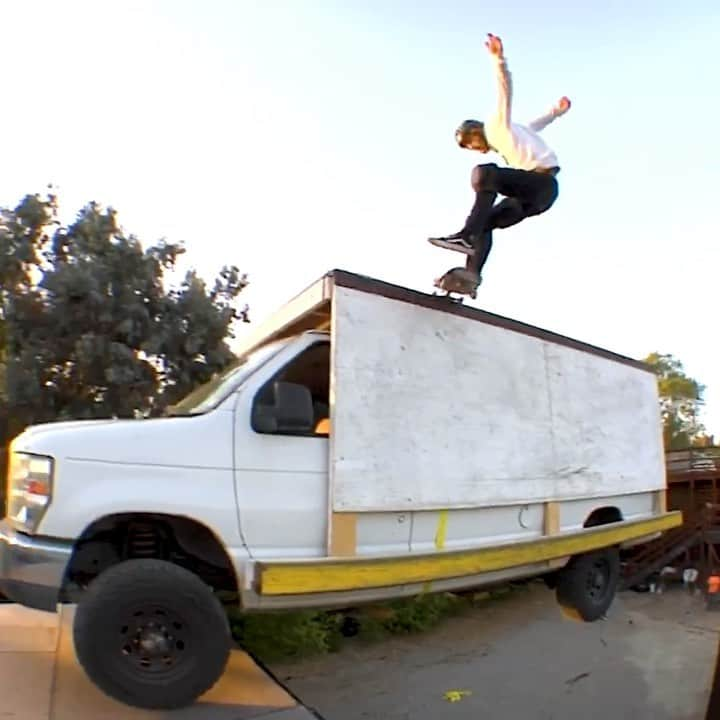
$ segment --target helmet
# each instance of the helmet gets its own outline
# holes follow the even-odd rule
[[[478,131],[484,135],[484,123],[480,121],[469,119],[462,122],[455,132],[455,137],[460,147],[466,147],[469,143],[471,134]]]

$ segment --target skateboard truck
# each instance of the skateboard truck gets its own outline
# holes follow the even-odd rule
[[[477,297],[477,289],[480,283],[470,281],[465,277],[467,273],[466,268],[460,267],[456,267],[450,269],[434,281],[434,286],[439,289],[444,291],[447,297],[456,302],[462,302],[464,298],[453,298],[451,294],[467,295],[474,299]]]

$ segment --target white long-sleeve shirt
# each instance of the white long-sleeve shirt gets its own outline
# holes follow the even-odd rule
[[[496,111],[485,122],[485,135],[490,146],[501,155],[509,167],[525,170],[545,169],[559,166],[558,158],[540,135],[540,131],[557,117],[556,111],[552,110],[527,125],[512,123],[512,78],[504,57],[493,56],[498,84],[498,98]]]

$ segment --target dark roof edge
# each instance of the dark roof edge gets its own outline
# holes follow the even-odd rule
[[[327,273],[337,286],[349,288],[424,307],[499,327],[608,359],[654,374],[653,368],[646,363],[569,337],[499,315],[451,301],[442,296],[436,296],[378,280],[370,277],[338,269]]]

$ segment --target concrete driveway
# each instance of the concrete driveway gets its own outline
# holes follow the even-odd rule
[[[167,720],[173,719],[184,720],[311,720],[315,717],[241,651],[234,651],[227,671],[217,686],[192,707],[177,711],[144,711],[127,707],[108,698],[92,685],[76,662],[71,633],[73,608],[65,608],[61,614],[38,612],[10,604],[0,604],[0,720]]]
[[[700,597],[691,597],[680,590],[661,595],[621,593],[605,621],[585,625],[563,618],[553,597],[542,585],[532,585],[502,600],[480,603],[475,609],[448,620],[431,632],[370,644],[352,641],[338,654],[298,664],[271,667],[276,676],[327,720],[516,720],[705,720],[717,651],[720,612],[707,612]]]
[[[551,593],[536,585],[500,601],[486,602],[460,616],[447,620],[431,632],[369,644],[351,640],[341,652],[301,663],[271,667],[272,673],[306,704],[318,710],[326,720],[435,720],[439,718],[511,720],[704,720],[718,644],[720,612],[706,612],[701,599],[675,591],[661,596],[624,593],[619,597],[606,621],[585,626],[561,617]],[[234,652],[228,671],[219,684],[193,707],[173,712],[139,711],[111,701],[91,685],[75,661],[71,636],[72,609],[59,616],[0,604],[0,720],[202,720],[310,720],[313,715],[242,652]]]

